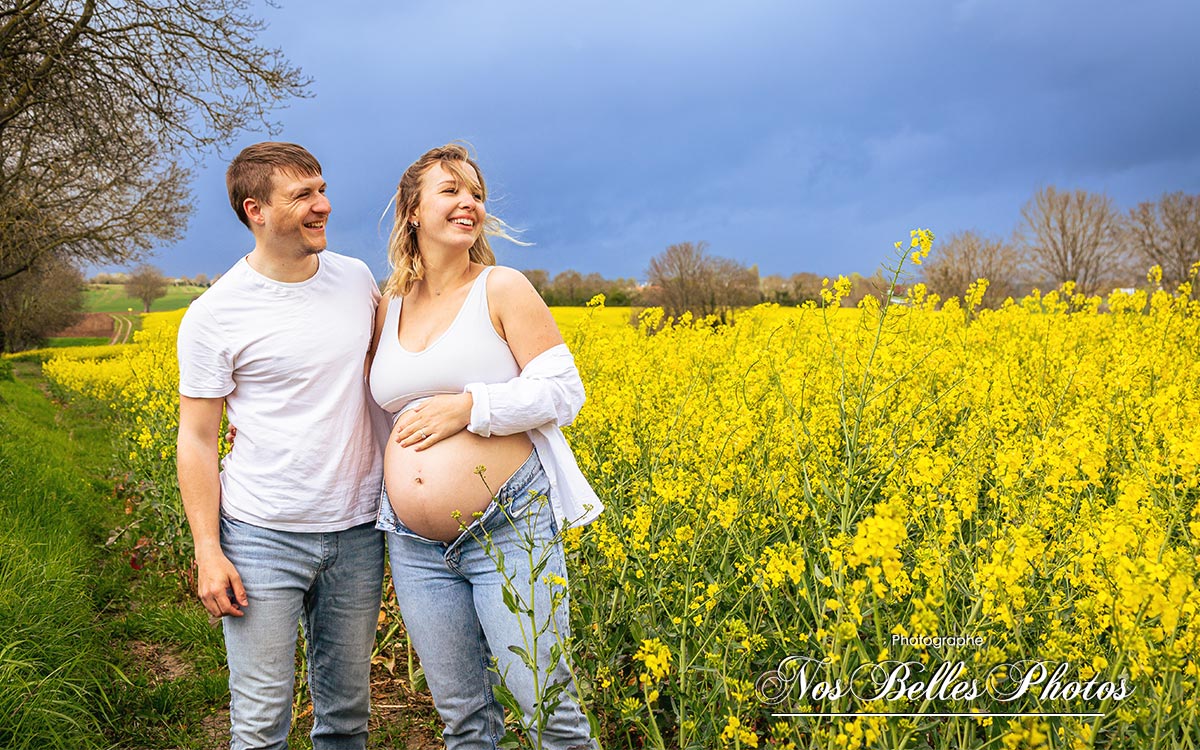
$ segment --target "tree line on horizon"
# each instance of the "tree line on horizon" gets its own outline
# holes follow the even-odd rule
[[[1117,288],[1135,288],[1147,284],[1147,269],[1156,266],[1161,269],[1161,287],[1172,290],[1187,279],[1194,263],[1200,262],[1200,194],[1165,193],[1156,201],[1145,201],[1124,212],[1108,195],[1080,190],[1064,191],[1051,186],[1040,189],[1022,208],[1019,221],[1008,238],[985,235],[972,229],[957,232],[935,245],[935,250],[921,267],[920,277],[930,291],[944,298],[961,295],[968,285],[982,277],[990,281],[982,303],[984,307],[998,308],[1008,297],[1019,298],[1035,288],[1048,289],[1073,281],[1077,291],[1090,295],[1107,293]]]
[[[915,270],[915,279],[943,300],[962,295],[970,284],[984,277],[990,282],[981,305],[996,309],[1009,298],[1020,298],[1036,288],[1051,289],[1072,281],[1077,291],[1090,295],[1145,285],[1147,268],[1160,267],[1162,287],[1172,290],[1187,279],[1193,265],[1200,261],[1200,194],[1168,193],[1123,212],[1108,195],[1080,190],[1064,191],[1051,186],[1039,189],[1021,210],[1020,220],[1008,239],[983,235],[975,230],[962,230],[935,244],[935,251]],[[604,293],[611,305],[660,306],[670,315],[721,316],[730,309],[767,301],[789,306],[819,300],[824,277],[810,272],[760,276],[756,266],[708,254],[706,242],[673,244],[650,261],[645,285],[630,279],[607,280],[597,275],[566,271],[551,279],[543,269],[524,272],[549,305],[583,305],[597,293]],[[850,273],[851,291],[841,304],[854,307],[867,295],[885,295],[890,281],[879,271],[869,277]]]
[[[1192,265],[1200,260],[1200,194],[1170,193],[1122,213],[1107,195],[1047,187],[1038,191],[1022,209],[1020,222],[1009,239],[986,236],[974,230],[962,230],[939,242],[913,278],[942,299],[960,295],[980,277],[990,281],[981,305],[995,308],[1036,288],[1049,289],[1071,280],[1081,292],[1092,294],[1144,285],[1147,267],[1162,268],[1161,285],[1170,290],[1187,278]],[[722,319],[733,309],[766,302],[792,306],[819,300],[824,277],[810,272],[760,276],[757,266],[710,254],[706,242],[680,242],[650,259],[644,283],[634,278],[605,278],[599,274],[566,270],[552,276],[542,268],[522,271],[549,306],[582,306],[601,293],[609,306],[661,307],[673,318],[688,312],[697,317],[715,315]],[[69,262],[53,273],[26,274],[24,294],[0,298],[0,333],[6,352],[40,346],[47,336],[78,321],[84,304],[82,274]],[[121,284],[128,296],[142,301],[144,312],[175,283],[206,287],[220,275],[168,278],[154,266],[142,264],[129,273],[99,273],[89,281],[94,284]],[[850,273],[851,292],[841,304],[855,306],[867,295],[882,296],[888,290],[888,281],[879,270],[871,276]]]

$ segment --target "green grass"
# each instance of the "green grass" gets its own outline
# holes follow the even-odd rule
[[[94,478],[110,452],[107,434],[88,419],[59,420],[57,409],[29,384],[17,380],[0,383],[0,579],[0,717],[0,748],[88,748],[109,746],[104,733],[104,717],[111,716],[110,687],[120,676],[98,622],[98,604],[93,598],[99,532],[112,512],[102,503],[108,488]]]
[[[136,592],[135,607],[126,607],[122,617],[114,623],[113,634],[131,656],[142,661],[132,666],[128,683],[122,685],[113,700],[121,709],[121,722],[112,734],[119,747],[154,748],[215,748],[213,730],[228,742],[227,718],[219,717],[229,700],[221,629],[211,627],[203,609],[193,601],[182,601],[178,595],[178,588],[161,580],[142,580]]]
[[[89,312],[103,312],[118,313],[131,311],[135,313],[141,313],[144,305],[140,300],[127,296],[122,284],[89,284],[85,292],[84,311]],[[193,286],[169,286],[165,296],[153,302],[150,312],[162,312],[180,309],[188,306],[192,300],[205,291],[205,287]]]
[[[139,537],[137,528],[114,534],[129,522],[108,478],[113,463],[112,439],[101,412],[85,403],[62,407],[46,399],[37,363],[14,361],[15,380],[0,380],[0,747],[8,749],[190,748],[198,750],[216,747],[213,730],[225,722],[219,715],[228,702],[221,632],[209,627],[203,610],[182,592],[175,577],[159,577],[149,568],[137,572],[129,565],[129,550]]]

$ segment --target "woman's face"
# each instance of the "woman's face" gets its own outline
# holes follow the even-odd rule
[[[409,219],[418,223],[417,232],[418,243],[431,242],[454,247],[461,246],[468,248],[473,245],[482,232],[486,215],[485,205],[478,189],[478,174],[470,164],[462,162],[461,169],[475,181],[475,186],[459,179],[440,162],[436,162],[426,171],[421,180],[418,205]]]

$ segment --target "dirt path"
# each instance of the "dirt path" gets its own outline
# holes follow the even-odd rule
[[[114,322],[114,332],[108,344],[121,344],[128,343],[132,333],[133,327],[133,322],[132,317],[114,314],[110,314]]]

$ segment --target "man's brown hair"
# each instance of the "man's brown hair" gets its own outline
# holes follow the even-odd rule
[[[297,144],[280,142],[261,142],[245,148],[234,158],[226,172],[226,182],[231,204],[240,221],[249,228],[250,224],[244,209],[244,202],[248,197],[268,206],[272,188],[272,174],[279,172],[299,177],[318,176],[322,174],[321,166],[315,157],[305,149]]]

